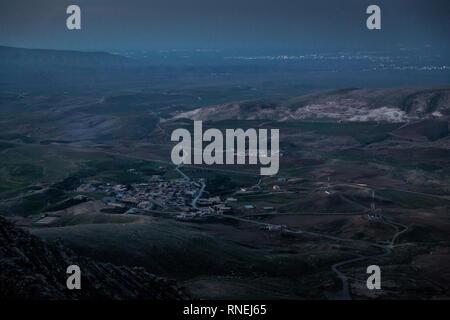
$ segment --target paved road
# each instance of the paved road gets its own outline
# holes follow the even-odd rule
[[[385,248],[386,251],[384,253],[377,255],[367,256],[363,256],[351,259],[346,260],[333,264],[331,268],[333,272],[335,272],[342,282],[342,288],[341,292],[338,293],[337,299],[344,300],[351,300],[351,296],[349,292],[349,288],[348,279],[342,272],[338,270],[338,267],[340,267],[344,265],[353,263],[370,259],[375,258],[386,256],[390,254],[391,254],[392,250]]]
[[[207,185],[203,182],[200,182],[201,187],[199,191],[192,201],[191,204],[192,207],[196,209],[198,209],[197,205],[196,203],[203,193],[206,186]],[[189,181],[193,181],[184,173],[179,169],[183,167],[183,164],[181,164],[176,167],[176,171],[182,175],[183,177]]]
[[[369,256],[363,256],[351,259],[346,260],[336,263],[332,265],[332,269],[337,275],[341,280],[343,284],[342,290],[339,295],[339,298],[345,300],[352,300],[349,292],[349,288],[348,279],[342,272],[338,270],[338,267],[348,264],[365,260],[387,256],[391,254],[393,250],[396,240],[400,235],[408,230],[407,226],[394,222],[390,220],[384,221],[380,220],[380,221],[389,225],[393,225],[397,228],[397,233],[393,237],[389,245],[385,245],[380,247],[386,251],[381,254]],[[404,229],[400,231],[401,230],[397,227],[400,226]],[[380,248],[379,244],[376,246]]]
[[[201,188],[198,193],[196,197],[192,200],[191,206],[196,209],[198,209],[197,204],[196,206],[197,201],[201,196],[206,186],[205,183],[201,182]]]
[[[405,229],[401,231],[397,228],[397,232],[391,240],[389,245],[384,245],[362,240],[358,240],[338,237],[330,235],[306,231],[296,228],[295,229],[290,227],[283,229],[285,232],[297,234],[303,234],[328,239],[334,241],[357,243],[378,248],[384,250],[384,252],[380,254],[369,256],[362,256],[338,262],[331,266],[332,271],[337,275],[342,282],[342,290],[338,294],[338,299],[351,300],[349,289],[348,279],[342,272],[338,270],[339,267],[356,262],[387,256],[391,254],[396,240],[400,235],[408,230],[408,227],[401,224],[390,221],[385,223],[402,227]],[[244,218],[228,215],[222,215],[223,217],[251,223],[267,227],[269,224],[262,222]],[[280,225],[274,225],[280,227]]]
[[[348,279],[343,273],[338,270],[338,267],[348,264],[373,258],[386,256],[392,253],[392,249],[394,248],[395,242],[400,235],[408,230],[408,227],[392,221],[389,221],[384,223],[396,226],[398,231],[391,240],[389,245],[382,245],[362,240],[357,240],[337,237],[329,235],[310,232],[298,229],[288,228],[284,229],[285,232],[306,234],[311,236],[320,237],[335,241],[340,241],[364,244],[370,246],[379,248],[385,251],[384,253],[378,255],[368,256],[362,256],[346,260],[333,264],[331,268],[341,280],[343,284],[343,288],[340,296],[344,299],[351,299],[349,292]],[[449,200],[448,197],[437,195],[418,192],[407,190],[383,187],[371,185],[359,186],[358,184],[345,182],[346,183],[333,183],[334,186],[340,185],[371,189],[392,190],[406,192],[420,195],[434,197]],[[120,155],[126,157],[164,163],[170,163],[170,162],[159,160],[154,160],[146,158],[127,155],[115,152],[111,152],[95,149],[90,151],[95,151],[108,154]],[[222,217],[238,220],[264,226],[266,227],[270,224],[249,219],[227,215],[222,215]],[[192,202],[192,207],[197,208],[196,203],[205,189],[206,185],[202,182],[202,186],[199,192]],[[258,174],[254,174],[243,171],[240,172],[228,170],[224,170],[212,168],[201,168],[203,169],[227,172],[235,172],[241,174],[248,174],[258,176]],[[177,166],[176,170],[184,177],[190,180],[190,178],[186,175]],[[405,229],[399,231],[398,226],[399,226]],[[280,227],[280,225],[274,225]],[[89,151],[85,149],[84,151]]]
[[[358,240],[338,237],[330,235],[312,232],[290,227],[284,228],[280,225],[271,225],[273,226],[277,226],[285,232],[297,234],[303,234],[328,239],[333,241],[348,242],[359,244],[363,244],[368,246],[375,247],[384,251],[383,253],[369,256],[361,256],[354,258],[344,260],[336,263],[331,266],[331,270],[335,273],[342,282],[342,290],[338,294],[338,299],[351,300],[351,296],[349,290],[348,278],[338,268],[344,265],[371,259],[378,258],[390,255],[395,245],[395,242],[400,235],[408,230],[408,227],[404,225],[385,218],[381,216],[378,221],[395,227],[397,231],[388,245],[384,245],[363,240]],[[258,225],[266,227],[270,226],[271,224],[246,218],[223,214],[221,217],[227,218]],[[202,184],[202,189],[194,200],[192,206],[196,208],[196,203],[195,203],[200,196],[206,186],[203,182]],[[180,171],[177,166],[177,170],[184,176],[186,175]],[[401,231],[399,227],[404,228]]]
[[[174,164],[170,161],[168,161],[157,159],[152,159],[147,157],[143,157],[131,155],[125,153],[121,153],[116,151],[108,151],[95,148],[83,148],[64,145],[57,146],[66,149],[78,151],[83,152],[97,152],[110,155],[120,156],[128,158],[148,161],[166,164]],[[450,200],[450,196],[445,196],[427,193],[418,192],[404,189],[392,188],[381,186],[365,184],[368,187],[365,189],[390,190],[404,192],[447,200]],[[260,174],[255,172],[255,173],[243,170],[239,171],[226,169],[220,169],[216,168],[192,165],[188,166],[204,170],[208,170],[226,173],[233,173],[241,175],[245,175],[254,176],[260,177]],[[360,186],[356,183],[344,182],[336,182],[331,185],[336,186],[341,185],[355,187],[364,188],[364,186]],[[23,143],[17,142],[13,142],[0,139],[0,140],[11,144],[18,145],[30,145]],[[32,146],[36,146],[47,147],[39,144],[32,144]],[[328,183],[323,181],[316,181],[319,182]]]
[[[409,190],[396,188],[380,186],[368,184],[361,184],[346,182],[336,182],[338,183],[333,183],[330,185],[335,186],[342,186],[353,187],[362,189],[379,190],[390,190],[402,192],[431,197],[447,200],[450,200],[450,196],[436,195],[437,194],[424,193],[416,191]]]
[[[184,178],[189,181],[191,181],[191,179],[184,173],[179,169],[184,166],[182,165],[184,164],[181,164],[179,165],[174,169],[183,176],[183,178]]]

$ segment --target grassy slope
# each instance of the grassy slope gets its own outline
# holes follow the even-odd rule
[[[275,253],[275,246],[260,248],[244,246],[224,236],[219,236],[201,231],[198,226],[180,223],[162,218],[152,218],[146,217],[136,223],[110,223],[36,229],[30,231],[46,240],[62,239],[65,244],[74,249],[80,254],[94,257],[98,260],[120,264],[144,266],[148,271],[183,281],[200,296],[212,296],[220,298],[259,296],[269,298],[284,296],[308,295],[299,284],[308,279],[308,274],[319,276],[329,272],[329,263],[335,259],[334,254],[323,254],[316,252],[312,257],[310,251],[289,254],[281,252]],[[228,278],[226,288],[211,289],[221,278]],[[289,286],[279,285],[280,281],[286,282],[286,278],[291,282]],[[231,227],[230,232],[245,232]]]

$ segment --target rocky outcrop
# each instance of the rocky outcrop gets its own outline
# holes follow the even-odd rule
[[[172,280],[157,277],[147,272],[142,268],[133,268],[113,265],[108,263],[98,263],[87,258],[78,256],[73,252],[59,243],[51,243],[45,242],[25,231],[18,228],[4,218],[0,217],[0,300],[7,299],[61,299],[66,300],[79,299],[83,300],[102,299],[159,299],[163,300],[176,299],[190,299],[189,295]],[[78,265],[81,270],[81,290],[69,290],[66,286],[67,277],[66,270],[69,265]]]
[[[446,121],[450,118],[450,86],[443,87],[371,89],[342,89],[320,92],[278,101],[251,101],[237,102],[200,108],[178,114],[174,118],[187,118],[193,120],[215,121],[226,120],[256,120],[289,121],[326,119],[332,121],[370,121],[393,122],[406,122],[427,119],[435,119]]]

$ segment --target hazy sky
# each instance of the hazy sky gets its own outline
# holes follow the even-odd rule
[[[342,49],[349,48],[389,48],[403,45],[409,47],[422,47],[429,45],[436,47],[448,47],[450,35],[450,0],[287,0],[99,0],[42,0],[36,1],[14,0],[1,0],[0,5],[0,44],[20,47],[115,51],[113,50],[191,48],[248,48]],[[365,22],[367,17],[365,10],[370,3],[380,5],[382,12],[382,31],[370,31],[366,29]],[[82,30],[70,31],[66,29],[66,7],[71,4],[80,5],[82,12]]]

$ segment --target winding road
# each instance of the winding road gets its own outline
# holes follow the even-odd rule
[[[323,238],[334,241],[355,243],[373,247],[383,250],[385,252],[375,255],[357,257],[338,262],[332,265],[331,269],[342,282],[342,290],[337,293],[337,299],[350,300],[352,299],[350,294],[348,278],[338,268],[349,264],[371,259],[383,257],[390,255],[395,247],[395,243],[399,236],[408,230],[408,227],[402,224],[398,223],[379,215],[376,221],[387,224],[394,227],[397,231],[390,241],[387,245],[380,244],[364,240],[358,240],[347,238],[343,238],[330,235],[307,231],[290,227],[284,228],[280,225],[273,225],[263,222],[251,219],[224,214],[222,214],[221,217],[254,224],[266,227],[271,226],[276,226],[288,233],[309,235],[310,236]],[[193,207],[197,209],[196,202],[203,192],[203,191],[206,186],[202,181],[202,188],[192,202]],[[185,177],[189,179],[180,169],[183,165],[177,166],[177,171]]]
[[[196,196],[192,201],[191,206],[196,209],[198,209],[197,204],[196,206],[197,201],[201,196],[206,186],[205,183],[201,182],[201,188]]]
[[[197,205],[196,203],[203,193],[206,186],[207,185],[203,182],[200,182],[201,187],[197,194],[194,198],[191,203],[191,206],[196,209],[198,209]],[[181,164],[176,167],[176,171],[182,175],[186,180],[191,181],[193,181],[184,173],[179,169],[183,167],[183,164]]]
[[[408,230],[407,226],[391,221],[387,222],[381,221],[389,225],[394,225],[397,230],[397,232],[393,237],[389,245],[381,245],[365,241],[363,243],[385,250],[385,252],[381,254],[368,256],[362,256],[346,260],[333,264],[331,268],[333,272],[335,272],[342,282],[342,290],[339,294],[339,298],[345,300],[352,300],[349,291],[349,286],[348,279],[342,272],[338,270],[338,267],[349,264],[365,260],[387,256],[391,254],[396,240],[400,235]],[[403,231],[402,229],[401,232],[397,226],[403,227]]]

